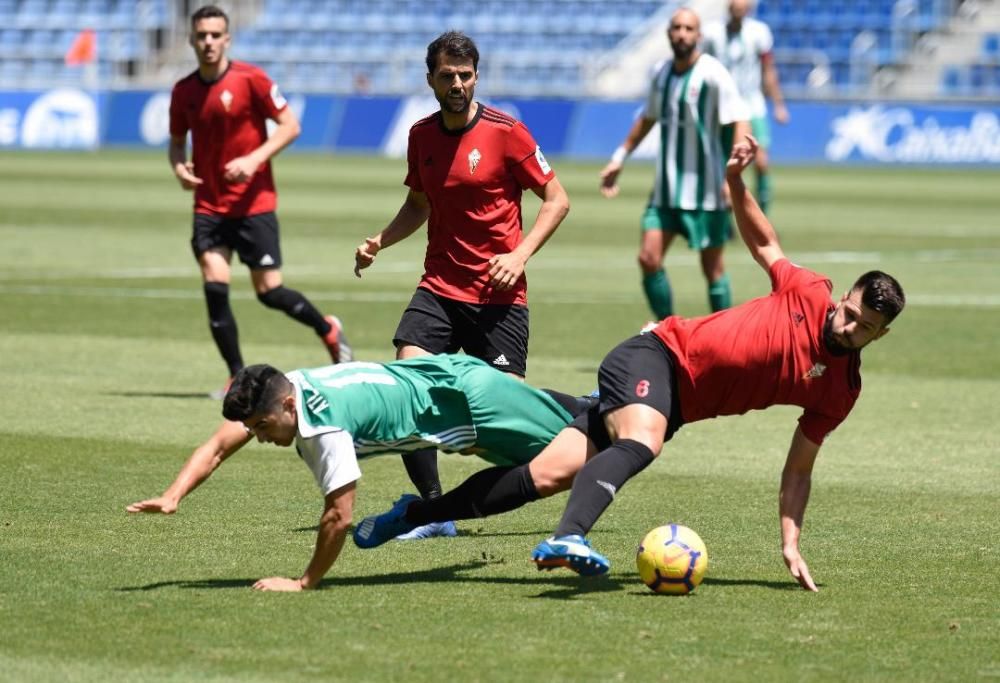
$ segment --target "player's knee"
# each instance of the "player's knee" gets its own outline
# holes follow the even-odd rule
[[[639,253],[637,261],[643,274],[647,275],[657,272],[661,267],[661,259],[659,254],[651,251],[641,250]]]
[[[562,466],[529,467],[529,471],[533,485],[539,496],[543,498],[571,489],[576,474],[579,468]]]

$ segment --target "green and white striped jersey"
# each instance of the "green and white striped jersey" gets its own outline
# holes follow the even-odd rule
[[[703,53],[685,73],[675,73],[672,60],[667,60],[653,78],[643,117],[659,122],[660,145],[651,205],[660,208],[715,211],[728,208],[723,197],[724,169],[727,158],[722,146],[722,126],[749,119],[749,112],[730,74],[718,60]]]
[[[729,33],[726,24],[722,22],[710,24],[704,28],[702,45],[705,52],[719,59],[731,74],[741,95],[748,106],[752,117],[764,117],[768,111],[762,88],[762,57],[773,50],[773,34],[765,23],[751,17],[746,17],[742,19],[740,32]]]
[[[470,356],[441,354],[385,363],[356,362],[294,371],[286,375],[295,387],[298,427],[296,448],[314,474],[324,494],[360,477],[356,458],[372,455],[407,452],[430,446],[446,452],[471,452],[495,464],[514,465],[527,462],[540,452],[571,419],[570,414],[545,393],[519,381]]]

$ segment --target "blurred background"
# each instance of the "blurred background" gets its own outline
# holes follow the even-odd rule
[[[602,159],[618,144],[644,94],[652,66],[670,54],[664,31],[675,4],[649,0],[486,0],[460,3],[447,0],[249,0],[217,3],[232,16],[232,58],[260,64],[282,88],[302,120],[304,132],[293,148],[398,155],[404,151],[406,131],[414,120],[437,108],[424,81],[425,45],[445,29],[462,29],[477,41],[481,53],[479,97],[523,119],[548,155]],[[1000,93],[1000,1],[974,0],[759,0],[753,13],[771,27],[782,88],[790,105],[791,123],[774,129],[773,161],[779,164],[841,162],[982,164],[1000,162],[1000,130],[996,107]],[[0,0],[0,148],[160,147],[166,142],[168,94],[173,83],[196,67],[187,39],[190,13],[203,3],[180,0]],[[688,3],[706,22],[725,19],[726,0],[696,0]]]

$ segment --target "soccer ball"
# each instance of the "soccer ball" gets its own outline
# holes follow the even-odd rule
[[[708,557],[706,548],[702,540],[693,530],[679,524],[668,524],[649,531],[640,544],[637,553],[636,560],[640,578],[646,586],[657,593],[682,595],[692,592],[700,583],[707,569]]]

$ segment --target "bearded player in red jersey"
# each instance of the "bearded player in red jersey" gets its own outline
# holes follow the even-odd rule
[[[374,518],[374,536],[384,538],[439,519],[462,519],[499,513],[573,487],[556,534],[538,544],[531,556],[540,570],[563,566],[584,575],[604,574],[611,567],[607,559],[591,548],[585,536],[627,480],[649,465],[678,428],[686,423],[780,405],[795,405],[804,408],[791,442],[780,485],[779,510],[784,561],[793,577],[808,591],[818,590],[798,546],[810,490],[812,469],[824,438],[846,418],[861,392],[860,350],[885,335],[906,301],[897,280],[879,270],[866,273],[835,303],[831,301],[832,284],[826,277],[791,263],[784,255],[772,227],[743,183],[741,173],[752,161],[759,145],[750,136],[735,147],[727,166],[727,179],[739,231],[753,257],[770,276],[772,294],[702,318],[667,317],[650,332],[626,340],[607,355],[599,368],[599,404],[579,417],[530,463],[513,468],[492,468],[476,473],[451,492],[434,501],[405,502]]]
[[[233,250],[249,268],[257,298],[267,307],[281,310],[296,320],[313,328],[325,345],[334,363],[352,360],[339,319],[321,314],[300,292],[283,286],[275,187],[269,160],[299,135],[299,123],[275,84],[257,67],[228,59],[226,53],[231,41],[228,17],[219,7],[204,6],[192,14],[190,42],[198,59],[198,69],[175,85],[171,96],[169,162],[183,190],[194,190],[194,218],[191,245],[200,267],[213,338],[232,376],[243,367],[236,324],[229,302],[230,262]],[[187,133],[191,132],[194,158],[187,160]],[[265,127],[268,118],[279,124],[269,138]]]
[[[503,371],[524,379],[528,347],[528,312],[524,269],[528,259],[542,247],[568,213],[570,201],[526,126],[508,115],[474,100],[479,54],[473,40],[460,32],[446,32],[429,44],[426,55],[427,81],[440,105],[440,111],[415,123],[410,129],[407,158],[409,167],[404,183],[409,189],[403,205],[386,228],[357,248],[355,274],[372,265],[378,252],[408,237],[428,222],[428,241],[422,277],[393,337],[398,360],[431,353],[464,351]],[[408,472],[424,498],[441,495],[434,450],[425,450],[403,456]],[[520,198],[527,188],[543,200],[531,230],[523,234]]]

